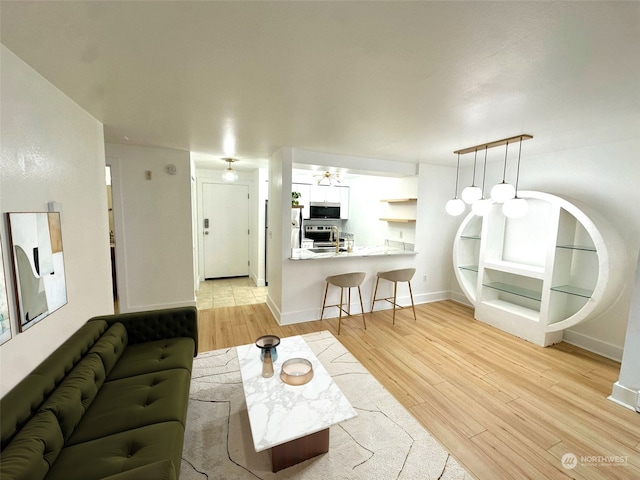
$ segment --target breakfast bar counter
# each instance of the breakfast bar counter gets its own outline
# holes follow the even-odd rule
[[[302,248],[298,248],[292,249],[290,260],[314,260],[338,258],[368,257],[379,256],[417,255],[416,251],[390,246],[356,246],[350,253],[342,249],[337,254],[334,247],[308,249]]]

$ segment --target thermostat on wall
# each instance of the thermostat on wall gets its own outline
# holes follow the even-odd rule
[[[175,175],[177,171],[176,166],[172,164],[170,164],[165,167],[165,171],[169,174],[171,175]]]

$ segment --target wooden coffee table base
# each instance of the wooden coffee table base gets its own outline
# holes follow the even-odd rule
[[[271,448],[272,466],[272,472],[276,472],[289,467],[316,456],[328,452],[329,446],[329,427],[316,433],[276,446]]]

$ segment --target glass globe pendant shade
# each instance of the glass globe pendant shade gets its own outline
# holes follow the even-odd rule
[[[472,211],[475,215],[480,216],[485,216],[491,211],[493,203],[490,199],[481,199],[477,201],[472,205]]]
[[[460,215],[465,209],[465,203],[460,199],[456,198],[448,201],[445,206],[445,210],[449,215],[456,216]]]
[[[494,186],[491,191],[491,198],[494,202],[499,203],[503,203],[506,201],[515,197],[515,189],[513,185],[503,182]]]
[[[474,186],[470,186],[465,188],[462,192],[461,197],[464,202],[468,204],[472,204],[478,200],[482,199],[482,190],[478,187]]]
[[[232,183],[237,181],[238,180],[238,176],[237,172],[232,169],[229,166],[223,173],[221,177],[224,182],[228,183]]]
[[[527,213],[528,209],[528,203],[525,199],[516,197],[508,200],[503,204],[502,209],[505,216],[509,218],[521,218]]]

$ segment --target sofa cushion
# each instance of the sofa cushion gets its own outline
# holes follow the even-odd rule
[[[173,338],[128,346],[121,358],[108,376],[107,381],[115,380],[138,375],[177,368],[182,368],[191,372],[193,361],[192,355],[194,347],[194,341],[190,338],[184,337],[180,338]]]
[[[90,350],[90,353],[95,353],[102,359],[107,376],[116,364],[124,352],[128,342],[128,337],[126,328],[120,323],[114,323],[107,331],[95,344]]]
[[[6,446],[21,427],[26,424],[31,417],[65,377],[87,353],[90,348],[106,329],[108,325],[105,321],[86,323],[47,358],[30,374],[0,400],[0,421],[1,441],[0,450]]]
[[[103,480],[176,480],[178,478],[175,467],[170,460],[161,460],[153,463],[104,478]]]
[[[105,379],[104,367],[100,357],[94,354],[90,354],[81,361],[43,405],[41,409],[50,411],[55,415],[59,423],[65,441],[69,438],[96,396]]]
[[[2,460],[0,464],[0,478],[10,480],[42,480],[63,449],[64,439],[57,419],[51,412],[41,411],[32,417],[28,423],[20,430],[9,445],[2,452]]]
[[[130,377],[105,383],[88,411],[66,445],[69,446],[88,441],[101,437],[144,426],[167,421],[177,421],[185,426],[190,382],[190,373],[183,368]]]
[[[86,480],[96,480],[154,463],[160,459],[170,460],[178,472],[180,467],[182,446],[184,438],[184,431],[182,425],[178,422],[165,422],[111,435],[91,441],[64,448],[47,476],[47,480],[69,480],[70,478]]]

